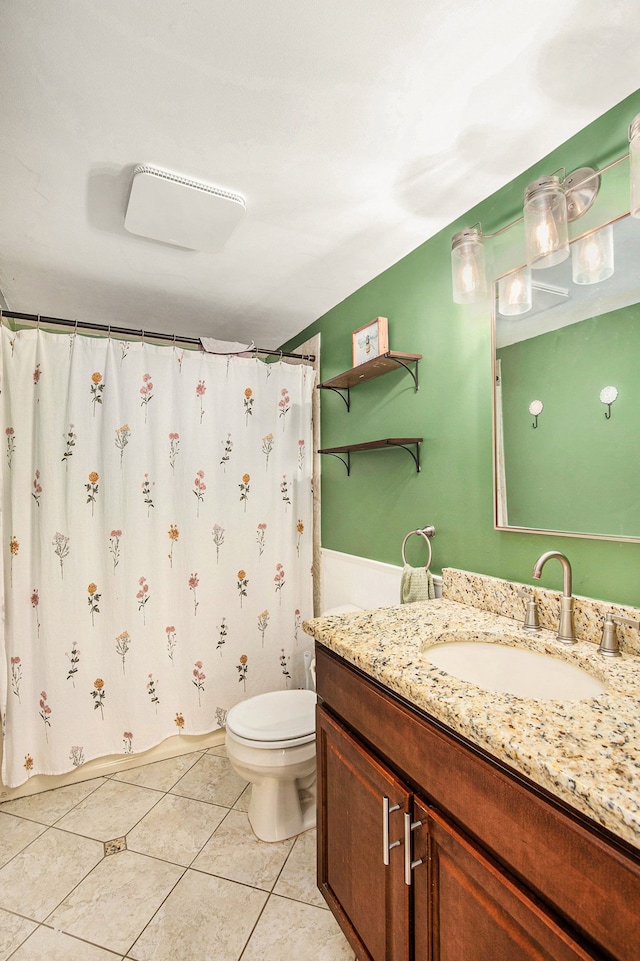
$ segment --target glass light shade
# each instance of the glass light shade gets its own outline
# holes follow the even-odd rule
[[[597,283],[610,277],[614,272],[614,257],[613,228],[611,224],[576,241],[571,245],[572,267],[572,278],[574,283],[583,285]]]
[[[640,114],[638,114],[631,123],[629,129],[630,157],[630,214],[635,218],[640,218]]]
[[[532,306],[531,270],[528,266],[499,279],[498,312],[504,316],[513,316],[526,313]]]
[[[569,255],[568,221],[566,196],[560,179],[555,175],[537,180],[526,189],[524,201],[524,220],[527,261],[532,268],[544,268],[553,266],[565,260]]]
[[[468,228],[454,235],[452,240],[451,259],[452,273],[453,299],[456,304],[470,304],[478,301],[487,291],[487,285],[484,250],[481,232],[475,228]]]

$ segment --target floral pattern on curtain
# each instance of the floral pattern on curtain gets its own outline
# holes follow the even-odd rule
[[[31,330],[15,333],[2,328],[2,412],[3,544],[5,608],[2,698],[4,733],[2,780],[10,788],[36,773],[59,774],[100,755],[142,752],[173,734],[202,734],[223,725],[228,708],[246,696],[304,684],[303,651],[308,645],[300,623],[312,613],[312,511],[311,400],[314,383],[313,368],[214,355],[168,347]]]

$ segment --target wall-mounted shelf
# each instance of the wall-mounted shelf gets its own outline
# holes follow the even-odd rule
[[[318,389],[332,390],[341,396],[347,407],[348,412],[350,408],[350,388],[395,370],[402,368],[406,370],[413,378],[415,390],[419,390],[418,375],[418,363],[423,358],[421,354],[388,351],[383,354],[323,382],[318,385]]]
[[[420,473],[419,448],[423,438],[387,438],[383,439],[350,445],[321,449],[317,452],[320,454],[330,454],[337,457],[345,465],[347,472],[347,476],[350,476],[352,452],[377,450],[393,447],[401,448],[407,451],[413,459],[416,467],[416,471]],[[341,455],[346,455],[346,458]]]

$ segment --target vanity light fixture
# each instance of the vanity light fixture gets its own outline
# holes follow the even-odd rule
[[[490,234],[483,234],[480,223],[453,235],[451,246],[453,301],[459,304],[477,303],[487,291],[483,240],[496,237],[524,219],[528,266],[535,269],[549,267],[561,262],[569,256],[568,224],[581,216],[592,206],[600,188],[600,174],[590,167],[581,167],[562,180],[556,174],[540,178],[525,190],[523,217]],[[617,160],[603,169],[607,169],[621,161]]]
[[[487,286],[483,240],[481,226],[478,224],[465,229],[454,235],[451,247],[451,258],[454,302],[460,304],[469,304],[477,302],[487,291]]]
[[[633,120],[629,127],[629,137],[630,149],[629,153],[630,163],[630,184],[631,188],[630,199],[630,213],[633,218],[640,218],[640,113]]]
[[[498,309],[500,314],[504,316],[514,316],[526,313],[532,308],[532,292],[531,269],[526,266],[520,269],[500,278],[498,286],[499,290],[498,297]]]
[[[571,247],[572,265],[572,278],[574,283],[582,285],[594,284],[608,279],[614,272],[613,224],[610,224],[585,236],[574,242]]]
[[[599,398],[602,403],[607,406],[608,409],[604,415],[606,419],[611,419],[611,405],[614,403],[618,396],[618,391],[616,387],[612,386],[606,386],[600,391]]]
[[[492,239],[524,220],[528,266],[536,269],[549,267],[561,262],[569,256],[568,224],[578,219],[593,205],[599,191],[602,174],[626,160],[630,159],[630,179],[631,185],[630,214],[640,220],[640,113],[631,122],[628,131],[629,151],[598,170],[588,166],[582,167],[561,179],[557,173],[537,179],[525,189],[523,216],[493,232],[483,234],[480,225],[462,230],[453,236],[451,254],[453,278],[453,298],[455,303],[467,304],[479,301],[486,292],[487,284],[482,272],[484,268],[483,240]],[[603,267],[577,270],[580,278],[576,283],[594,283],[613,274],[613,253],[608,267],[608,255],[605,249],[595,259],[603,258]],[[588,260],[594,256],[593,245],[583,256]],[[609,244],[605,236],[604,245]]]

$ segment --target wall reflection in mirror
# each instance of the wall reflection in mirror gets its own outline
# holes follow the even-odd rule
[[[562,533],[598,538],[640,540],[640,220],[625,217],[571,244],[571,257],[543,271],[524,268],[496,281],[494,296],[494,438],[495,518],[496,528]]]

